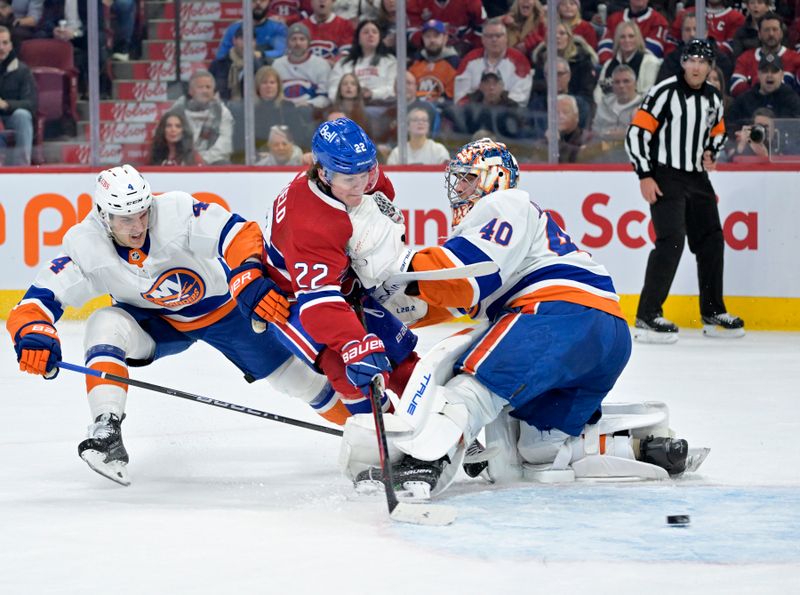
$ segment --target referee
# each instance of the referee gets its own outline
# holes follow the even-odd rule
[[[656,237],[655,246],[649,256],[634,329],[634,338],[643,342],[674,343],[678,338],[678,326],[663,317],[662,306],[669,293],[687,237],[690,249],[696,256],[698,272],[700,312],[704,325],[704,334],[711,336],[744,336],[744,321],[727,313],[723,299],[723,264],[724,240],[714,191],[706,172],[716,170],[716,156],[726,140],[721,94],[705,80],[714,64],[714,51],[709,42],[695,38],[686,44],[681,55],[682,74],[667,78],[650,89],[632,120],[626,136],[626,150],[640,181],[640,193],[649,204]]]

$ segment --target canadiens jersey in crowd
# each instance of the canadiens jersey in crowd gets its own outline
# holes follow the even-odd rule
[[[476,278],[447,281],[419,281],[420,295],[431,307],[423,325],[466,314],[475,319],[487,318],[492,322],[509,309],[533,313],[541,302],[563,301],[596,309],[623,318],[612,280],[605,268],[594,261],[589,253],[580,250],[550,216],[530,200],[527,192],[516,189],[493,192],[479,200],[456,227],[443,246],[426,248],[416,253],[413,259],[413,270],[432,270],[483,262],[493,262],[500,267],[497,273]]]
[[[669,27],[667,20],[657,11],[649,7],[639,16],[631,16],[629,8],[611,14],[608,18],[605,34],[598,44],[598,58],[601,65],[613,57],[614,36],[617,27],[621,22],[633,21],[638,25],[647,50],[659,58],[663,58]]]
[[[217,205],[198,202],[189,194],[175,190],[155,197],[151,206],[150,227],[142,249],[123,248],[112,242],[103,224],[94,211],[66,233],[61,254],[40,272],[20,303],[12,312],[8,323],[9,329],[21,327],[30,320],[48,320],[55,322],[62,316],[65,305],[79,307],[92,298],[108,294],[116,302],[156,311],[177,330],[188,331],[208,326],[227,315],[236,305],[229,292],[224,261],[235,267],[253,254],[260,255],[263,251],[263,240],[257,223],[248,222]]]

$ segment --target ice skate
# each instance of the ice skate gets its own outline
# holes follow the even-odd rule
[[[745,336],[744,321],[740,318],[726,312],[714,315],[702,317],[703,325],[703,335],[708,337],[719,338],[739,338]]]
[[[643,343],[650,343],[671,344],[677,342],[678,338],[678,327],[672,322],[662,316],[656,316],[648,319],[636,318],[633,337],[637,341]]]
[[[665,469],[670,476],[676,476],[681,474],[686,470],[689,451],[687,440],[664,437],[653,437],[652,435],[640,441],[638,459],[645,462]]]
[[[131,485],[126,466],[129,461],[128,454],[122,441],[121,426],[122,420],[115,415],[107,413],[97,417],[94,423],[88,427],[87,438],[78,445],[79,456],[96,472],[124,486]]]
[[[392,466],[392,473],[396,494],[399,499],[410,501],[429,500],[443,470],[449,461],[447,457],[434,461],[422,461],[406,455],[401,461]],[[381,491],[383,487],[383,471],[375,466],[357,474],[354,483],[356,492],[362,495],[369,495]]]

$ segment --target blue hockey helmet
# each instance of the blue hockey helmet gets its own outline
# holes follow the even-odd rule
[[[332,121],[322,123],[317,129],[312,139],[312,152],[315,162],[321,166],[323,180],[330,185],[334,172],[349,175],[369,172],[377,167],[377,151],[373,142],[360,126],[348,118],[343,117]]]
[[[453,226],[457,225],[480,198],[493,192],[516,187],[519,179],[519,167],[515,158],[503,143],[494,141],[488,137],[464,145],[448,164],[446,172],[446,185],[447,195],[453,210]],[[469,191],[458,190],[459,181],[469,178]]]

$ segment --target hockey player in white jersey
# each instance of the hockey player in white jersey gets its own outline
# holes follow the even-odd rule
[[[446,186],[453,213],[453,231],[443,246],[396,252],[366,246],[364,258],[353,257],[354,263],[367,262],[356,270],[391,311],[425,313],[417,325],[465,315],[485,323],[473,332],[448,339],[419,363],[392,415],[385,416],[397,487],[425,484],[436,493],[447,487],[464,458],[465,449],[485,426],[490,472],[495,479],[526,476],[546,480],[591,476],[661,478],[684,472],[687,458],[687,441],[670,438],[666,408],[660,404],[620,405],[605,411],[600,405],[623,370],[631,353],[631,337],[608,271],[578,247],[547,213],[531,201],[528,193],[516,188],[519,172],[516,160],[503,144],[485,138],[463,146],[447,167]],[[354,416],[346,424],[341,463],[358,485],[368,484],[381,474],[375,465],[374,426],[366,416]],[[496,263],[498,272],[476,278],[414,282],[406,286],[379,283],[396,272],[446,269],[483,262]],[[366,226],[373,237],[387,237],[378,231],[381,221]]]
[[[128,378],[128,366],[146,365],[159,358],[184,351],[197,340],[208,343],[230,360],[251,381],[268,377],[273,386],[303,398],[324,415],[325,405],[336,397],[324,377],[313,372],[283,348],[272,332],[257,334],[251,330],[251,318],[263,322],[286,321],[288,302],[271,281],[260,274],[263,237],[257,223],[249,222],[219,206],[200,202],[184,191],[167,192],[154,198],[147,181],[130,164],[102,171],[97,178],[92,213],[66,233],[61,254],[42,269],[7,321],[21,370],[50,378],[56,377],[62,352],[55,326],[66,306],[80,306],[90,299],[110,294],[114,305],[96,310],[87,321],[84,342],[86,367]],[[91,419],[87,439],[79,444],[79,455],[97,472],[125,486],[130,483],[127,470],[128,456],[122,440],[120,425],[125,416],[126,385],[88,375],[86,381]]]

